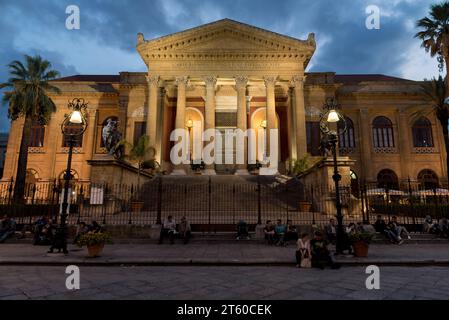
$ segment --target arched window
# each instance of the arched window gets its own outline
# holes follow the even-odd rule
[[[345,116],[346,124],[346,130],[347,131],[343,132],[344,128],[344,124],[340,121],[338,124],[339,137],[339,141],[340,153],[344,154],[347,153],[352,153],[353,150],[356,146],[355,142],[354,125],[353,121],[349,118]]]
[[[31,128],[30,137],[29,147],[37,147],[35,148],[43,147],[44,145],[45,130],[45,126],[43,125],[38,121],[33,121]]]
[[[431,190],[439,188],[439,179],[437,175],[434,171],[426,169],[426,170],[421,171],[418,175],[418,180],[421,184],[424,189],[427,190]]]
[[[415,122],[412,128],[413,138],[414,147],[419,148],[435,147],[434,146],[434,144],[432,132],[432,127],[431,122],[427,119],[428,118],[422,117]]]
[[[375,148],[391,148],[395,147],[393,127],[391,120],[385,117],[381,116],[374,119],[373,124],[373,143]]]
[[[380,171],[377,177],[378,187],[383,188],[390,189],[395,189],[395,190],[399,189],[399,181],[398,177],[394,171],[387,169]]]

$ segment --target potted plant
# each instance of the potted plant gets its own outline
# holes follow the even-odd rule
[[[357,232],[349,235],[349,239],[352,245],[354,251],[354,255],[357,257],[366,257],[368,256],[369,246],[373,238],[373,235],[369,233],[363,232]]]
[[[149,146],[149,136],[143,136],[134,144],[130,143],[125,140],[120,141],[118,145],[124,145],[128,150],[128,154],[123,157],[137,163],[137,187],[135,191],[131,200],[131,210],[134,212],[139,212],[143,209],[144,203],[140,198],[140,191],[141,185],[140,181],[141,173],[145,166],[149,168],[154,168],[155,170],[160,167],[156,160],[155,161],[156,149],[153,147]]]
[[[88,257],[93,258],[101,256],[104,248],[105,244],[111,243],[111,239],[108,233],[101,232],[99,233],[87,233],[80,235],[77,241],[77,245],[82,247],[86,246],[88,250]]]

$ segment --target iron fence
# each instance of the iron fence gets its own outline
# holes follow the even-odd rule
[[[70,205],[68,223],[75,224],[81,221],[89,222],[93,220],[110,225],[148,225],[159,223],[170,214],[178,222],[184,215],[199,230],[211,232],[233,230],[238,221],[243,220],[252,227],[268,220],[290,220],[296,225],[326,224],[335,213],[335,188],[319,185],[305,185],[295,178],[283,180],[271,177],[253,176],[244,178],[230,177],[173,177],[163,176],[155,179],[139,187],[131,184],[112,185],[107,183],[71,183],[69,199]],[[395,214],[403,224],[416,225],[421,224],[427,215],[431,215],[434,219],[449,218],[449,191],[446,185],[428,189],[418,182],[407,181],[394,188],[380,187],[378,183],[369,183],[346,185],[341,186],[344,220],[346,224],[364,221],[373,223],[379,213],[389,221]],[[18,223],[33,223],[38,216],[47,215],[57,221],[61,208],[63,189],[61,183],[55,181],[27,185],[23,204],[12,203],[14,182],[0,183],[0,214],[7,214],[14,217]],[[309,202],[310,210],[302,205]]]

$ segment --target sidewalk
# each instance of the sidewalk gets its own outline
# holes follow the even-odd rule
[[[295,247],[292,245],[286,248],[272,247],[260,244],[243,243],[236,243],[190,244],[185,246],[181,244],[170,245],[142,244],[119,244],[106,246],[102,257],[96,258],[86,258],[87,249],[81,249],[69,245],[69,255],[65,256],[61,254],[46,254],[48,247],[34,246],[27,244],[0,244],[0,265],[33,265],[56,266],[62,265],[107,266],[135,265],[139,266],[204,265],[231,266],[291,265],[295,265]],[[371,245],[369,258],[357,258],[350,256],[339,256],[336,260],[346,266],[370,265],[387,266],[416,266],[449,265],[449,242],[445,244],[411,244],[403,246],[387,245]]]

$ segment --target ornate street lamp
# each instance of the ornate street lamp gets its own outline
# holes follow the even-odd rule
[[[67,166],[64,178],[64,190],[59,231],[57,236],[61,238],[60,239],[64,253],[67,254],[67,231],[66,222],[69,212],[68,213],[69,202],[69,189],[70,181],[72,176],[71,169],[73,150],[76,140],[83,136],[83,135],[86,130],[88,125],[86,117],[87,103],[82,98],[76,98],[68,103],[68,107],[73,111],[70,114],[66,114],[64,120],[61,125],[61,130],[64,138],[68,143],[69,148]]]
[[[320,117],[320,129],[327,139],[327,147],[330,148],[333,156],[333,163],[334,169],[333,180],[335,184],[336,207],[337,213],[336,217],[338,222],[337,231],[337,237],[336,250],[337,254],[342,254],[344,249],[345,235],[343,224],[342,203],[339,185],[342,178],[338,170],[337,153],[338,136],[343,134],[347,129],[347,124],[344,116],[338,111],[341,109],[336,100],[332,98],[328,99],[323,107],[324,112]]]

